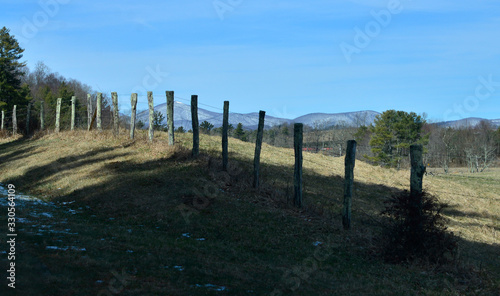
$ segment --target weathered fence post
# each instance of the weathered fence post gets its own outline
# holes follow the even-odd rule
[[[76,111],[75,107],[76,101],[76,97],[74,96],[72,96],[71,101],[71,131],[73,131],[75,127],[75,113]]]
[[[55,132],[58,133],[60,132],[60,116],[61,106],[62,98],[58,98],[57,100],[56,113],[56,119],[55,128]]]
[[[97,93],[97,104],[96,115],[97,113],[96,123],[98,131],[102,131],[102,102],[103,96],[102,98],[102,93]]]
[[[191,98],[191,109],[192,121],[193,141],[193,145],[192,156],[197,157],[199,154],[199,132],[198,111],[198,96],[196,95],[192,95]]]
[[[118,96],[116,92],[112,92],[113,113],[113,133],[115,137],[119,135],[119,125],[118,100]]]
[[[295,156],[294,179],[294,205],[298,207],[302,207],[302,157],[303,135],[303,123],[294,123],[294,144]]]
[[[422,145],[411,145],[410,148],[411,171],[410,180],[410,195],[413,197],[420,197],[422,193],[422,180],[426,169],[423,164],[422,157],[422,153],[423,149]],[[418,203],[421,203],[420,199]]]
[[[90,130],[92,122],[92,99],[90,94],[87,94],[87,104],[88,126],[88,130]]]
[[[265,111],[260,110],[259,115],[259,119],[255,149],[254,160],[253,188],[257,188],[259,187],[259,183],[260,161],[260,156],[263,137],[263,133],[265,116]]]
[[[28,103],[27,108],[27,112],[26,129],[26,134],[28,135],[30,131],[30,119],[31,113],[30,115],[31,111],[31,103]]]
[[[4,130],[4,127],[5,113],[3,109],[1,112],[1,130]]]
[[[223,110],[223,116],[222,137],[222,169],[223,171],[227,171],[228,159],[228,131],[229,125],[228,121],[229,117],[229,101],[224,101]]]
[[[174,145],[175,141],[174,136],[174,91],[166,91],[167,105],[167,121],[168,135],[168,139],[169,145]]]
[[[423,149],[422,145],[411,145],[410,148],[411,173],[410,176],[410,204],[411,206],[409,215],[411,220],[410,225],[415,228],[409,230],[418,235],[422,233],[422,209],[423,205],[422,196],[422,180],[426,169],[424,165],[423,166],[422,155]]]
[[[151,142],[153,141],[154,133],[153,125],[154,117],[154,110],[153,93],[152,91],[148,91],[147,93],[149,109],[149,142]]]
[[[13,125],[13,135],[16,135],[17,133],[17,114],[16,116],[17,105],[14,105],[13,108],[13,113],[12,117]]]
[[[347,230],[351,228],[351,212],[352,198],[353,188],[354,172],[353,174],[355,164],[356,142],[355,140],[349,140],[347,143],[347,149],[345,159],[345,168],[344,191],[344,196],[342,216],[342,220],[343,228]]]
[[[135,128],[136,112],[137,102],[137,98],[138,94],[136,93],[132,93],[131,96],[131,115],[130,134],[130,139],[134,139]]]
[[[44,130],[45,126],[44,125],[44,103],[45,102],[41,101],[40,108],[40,129],[43,130]]]

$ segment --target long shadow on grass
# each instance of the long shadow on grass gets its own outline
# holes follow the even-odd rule
[[[24,175],[7,181],[11,183],[17,186],[25,190],[29,190],[37,186],[39,186],[54,182],[53,177],[63,178],[73,170],[97,162],[107,161],[128,155],[129,153],[123,153],[106,156],[99,156],[102,154],[107,153],[117,148],[108,147],[95,150],[79,155],[73,156],[62,157],[54,161],[47,164],[30,168]],[[20,156],[13,156],[16,158]]]
[[[471,218],[484,219],[491,219],[495,221],[500,221],[500,217],[495,215],[489,214],[483,214],[478,212],[472,211],[462,211],[458,209],[458,206],[454,205],[450,206],[449,206],[443,210],[443,214],[450,216],[454,216]]]
[[[21,138],[11,142],[0,144],[0,154],[5,154],[0,157],[0,164],[6,164],[9,162],[17,160],[22,158],[28,155],[33,155],[34,146],[26,147],[22,147],[27,143],[27,139]]]
[[[254,225],[252,213],[245,212],[228,217],[234,220],[215,217],[222,211],[213,208],[229,207],[238,211],[231,202],[231,199],[251,202],[269,199],[290,200],[293,172],[292,168],[263,164],[261,176],[262,189],[258,190],[251,189],[251,163],[242,159],[238,159],[236,154],[230,161],[230,173],[221,173],[219,168],[220,160],[202,156],[195,160],[185,157],[185,151],[170,157],[139,163],[128,161],[109,163],[99,172],[109,175],[108,181],[93,185],[75,191],[60,199],[91,207],[90,211],[101,218],[112,217],[138,224],[158,224],[168,228],[162,236],[179,231],[177,245],[157,246],[144,252],[144,256],[155,257],[150,262],[160,261],[170,253],[180,254],[187,258],[180,258],[187,262],[206,257],[207,266],[198,267],[204,263],[194,264],[198,269],[189,271],[189,275],[198,277],[196,281],[189,278],[170,282],[159,276],[154,276],[146,269],[161,273],[165,271],[152,263],[138,265],[139,276],[148,275],[147,282],[151,285],[163,285],[180,283],[184,285],[198,283],[207,284],[201,280],[215,277],[213,270],[224,273],[226,277],[225,281],[237,284],[246,283],[255,283],[245,278],[258,273],[245,269],[226,269],[227,266],[236,266],[240,256],[246,252],[245,248],[254,248],[260,261],[259,265],[245,263],[246,268],[256,270],[265,265],[264,275],[253,288],[262,291],[264,283],[282,281],[282,270],[290,270],[299,263],[295,258],[289,259],[272,260],[264,256],[271,249],[281,250],[271,255],[289,254],[289,248],[294,248],[294,242],[284,246],[278,244],[272,245],[272,234],[265,238],[269,241],[260,241],[258,237],[252,237],[253,241],[247,244],[248,239],[241,224]],[[224,196],[209,203],[201,212],[206,222],[211,219],[219,223],[221,228],[217,234],[207,234],[216,239],[210,241],[214,248],[200,246],[205,242],[184,242],[180,232],[188,227],[186,223],[182,224],[181,212],[175,209],[180,205],[185,204],[185,197],[200,192],[204,194],[207,184],[211,184]],[[304,205],[308,207],[339,213],[342,206],[343,192],[343,176],[325,176],[304,170]],[[369,218],[376,219],[385,199],[400,190],[382,185],[374,185],[355,181],[353,203],[353,226],[362,228],[364,223],[368,223]],[[26,176],[12,181],[22,183],[27,187],[38,185],[41,179],[62,172],[68,173],[72,170],[95,161],[109,160],[120,156],[98,156],[115,148],[106,148],[82,155],[62,158],[50,164],[31,169]],[[234,229],[235,242],[227,239],[226,244],[234,244],[234,248],[221,248],[215,240]],[[463,242],[471,249],[494,251],[495,247],[471,242]],[[290,235],[289,241],[293,242],[294,234],[293,229],[273,236],[282,236]],[[124,241],[113,242],[113,246],[127,246],[135,243]],[[193,251],[192,259],[181,251],[184,247]],[[304,254],[298,261],[311,257],[314,249],[310,246],[310,254]],[[267,221],[258,224],[263,228]],[[171,271],[168,275],[177,274],[177,271]],[[58,171],[51,171],[51,167],[56,167]],[[191,231],[195,231],[197,227],[191,227]],[[312,278],[303,282],[313,282]],[[109,227],[103,223],[102,228]],[[275,266],[278,261],[281,267]]]
[[[262,185],[260,190],[251,189],[251,164],[239,159],[233,158],[230,164],[238,163],[239,169],[235,169],[235,173],[220,173],[219,159],[208,160],[201,157],[197,160],[188,159],[179,161],[175,155],[171,157],[138,164],[130,161],[110,164],[105,167],[114,178],[108,182],[91,186],[74,192],[64,198],[83,202],[98,210],[101,215],[141,222],[161,221],[168,215],[182,215],[174,208],[184,203],[183,199],[194,191],[203,192],[203,180],[217,184],[217,188],[231,198],[257,203],[261,200],[264,207],[266,198],[290,200],[293,192],[290,188],[293,176],[293,168],[286,168],[279,166],[266,164],[262,165],[261,181]],[[317,212],[328,211],[334,213],[334,217],[340,225],[340,212],[343,196],[343,178],[337,175],[325,176],[305,170],[303,175],[304,179],[304,206]],[[382,185],[367,184],[355,181],[353,203],[353,227],[361,228],[377,220],[384,201],[393,194],[402,190]],[[489,245],[461,240],[467,250],[483,250],[489,260],[499,261],[493,255],[497,247]],[[227,200],[219,203],[216,201],[208,205],[203,213],[210,216],[215,212],[209,208],[227,206]],[[484,260],[480,257],[472,259]],[[228,224],[223,227],[233,227]]]

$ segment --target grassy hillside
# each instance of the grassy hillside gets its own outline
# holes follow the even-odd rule
[[[43,198],[47,203],[22,202],[16,209],[16,218],[25,218],[18,223],[17,293],[12,295],[380,295],[496,295],[500,290],[500,170],[474,175],[458,174],[424,177],[424,188],[451,205],[445,214],[450,220],[450,229],[460,236],[460,253],[458,263],[438,268],[423,264],[393,265],[384,263],[378,255],[377,242],[380,220],[378,216],[385,199],[393,193],[409,188],[409,171],[387,170],[360,162],[356,162],[352,231],[342,231],[340,214],[343,192],[344,159],[304,153],[304,208],[298,211],[289,204],[293,191],[293,150],[263,145],[261,159],[261,189],[250,188],[254,145],[234,139],[229,140],[230,161],[228,173],[220,171],[220,138],[201,134],[201,156],[197,159],[190,158],[191,134],[178,135],[176,147],[169,147],[165,133],[156,133],[154,144],[148,144],[143,133],[133,142],[124,135],[116,139],[106,133],[76,131],[39,136],[33,139],[4,139],[0,141],[0,183],[13,183],[19,191]],[[7,268],[8,260],[2,255],[0,265]],[[6,211],[2,211],[1,222],[6,220]],[[6,289],[6,281],[2,280],[1,292]],[[8,228],[4,221],[1,229],[6,233]]]

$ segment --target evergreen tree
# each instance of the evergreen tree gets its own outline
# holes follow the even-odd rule
[[[429,135],[422,136],[422,128],[425,123],[425,119],[413,112],[409,113],[402,111],[389,110],[375,117],[375,125],[371,127],[372,137],[369,143],[374,156],[369,158],[372,161],[383,164],[387,166],[400,168],[402,157],[409,156],[409,147],[413,144],[428,144]]]
[[[203,133],[207,134],[211,133],[210,132],[214,127],[214,125],[209,122],[205,120],[206,121],[204,121],[200,124],[200,128]]]
[[[238,123],[238,124],[234,132],[234,136],[239,139],[245,141],[247,140],[245,133],[244,129],[243,131],[243,127],[242,123]]]
[[[156,130],[164,130],[166,127],[166,125],[161,122],[163,122],[165,118],[163,114],[159,111],[154,111],[153,124],[153,129]]]
[[[8,33],[11,31],[4,27],[0,30],[0,110],[12,110],[14,105],[19,105],[23,106],[28,104],[29,89],[21,87],[21,78],[24,74],[22,68],[27,64],[24,62],[20,62],[20,60],[23,56],[24,49],[22,49],[16,39]]]

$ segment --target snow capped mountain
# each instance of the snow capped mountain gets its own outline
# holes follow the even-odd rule
[[[352,126],[369,125],[374,122],[375,116],[381,113],[373,111],[359,111],[355,112],[351,112],[331,114],[323,113],[313,113],[298,117],[292,121],[306,125],[312,126],[327,127],[338,125],[345,126]]]
[[[265,128],[268,128],[285,123],[301,123],[312,127],[317,126],[323,128],[339,125],[344,126],[352,126],[369,125],[373,123],[376,116],[381,113],[374,111],[365,110],[365,111],[338,113],[313,113],[301,116],[294,119],[288,119],[275,117],[266,115],[265,120]],[[174,126],[176,129],[181,126],[186,130],[192,129],[191,113],[191,109],[190,105],[175,101],[174,104]],[[245,114],[229,112],[229,123],[236,127],[238,123],[242,123],[244,129],[252,130],[257,129],[259,113],[256,112]],[[198,108],[198,119],[200,124],[205,120],[217,127],[222,126],[223,114],[207,110],[202,108]],[[436,123],[441,126],[459,128],[457,127],[476,126],[483,118],[467,118],[461,120],[442,122]],[[145,127],[149,127],[149,110],[137,113],[137,119],[145,123]],[[166,103],[155,106],[155,111],[160,111],[165,117],[164,123],[166,124]],[[500,127],[500,119],[490,120],[494,127]]]
[[[458,120],[441,122],[437,123],[439,126],[444,127],[460,128],[471,127],[475,127],[482,121],[486,119],[482,119],[484,118],[468,117],[470,118],[466,118]],[[487,120],[488,121],[496,128],[500,127],[500,119],[495,119],[491,120]]]
[[[186,130],[192,129],[191,112],[191,106],[183,103],[175,101],[174,104],[174,126],[176,129],[181,126]],[[256,129],[258,125],[259,114],[257,112],[246,114],[235,113],[229,112],[229,123],[236,127],[237,123],[242,123],[245,129]],[[206,120],[214,125],[214,127],[218,127],[222,126],[223,114],[206,110],[202,108],[198,108],[198,116],[199,124]],[[266,115],[265,120],[265,126],[267,128],[287,122],[291,122],[290,120],[278,118]],[[145,127],[149,126],[149,111],[147,110],[137,114],[137,120],[140,120],[145,123]],[[155,106],[155,111],[160,111],[166,117],[167,105],[166,103]]]

